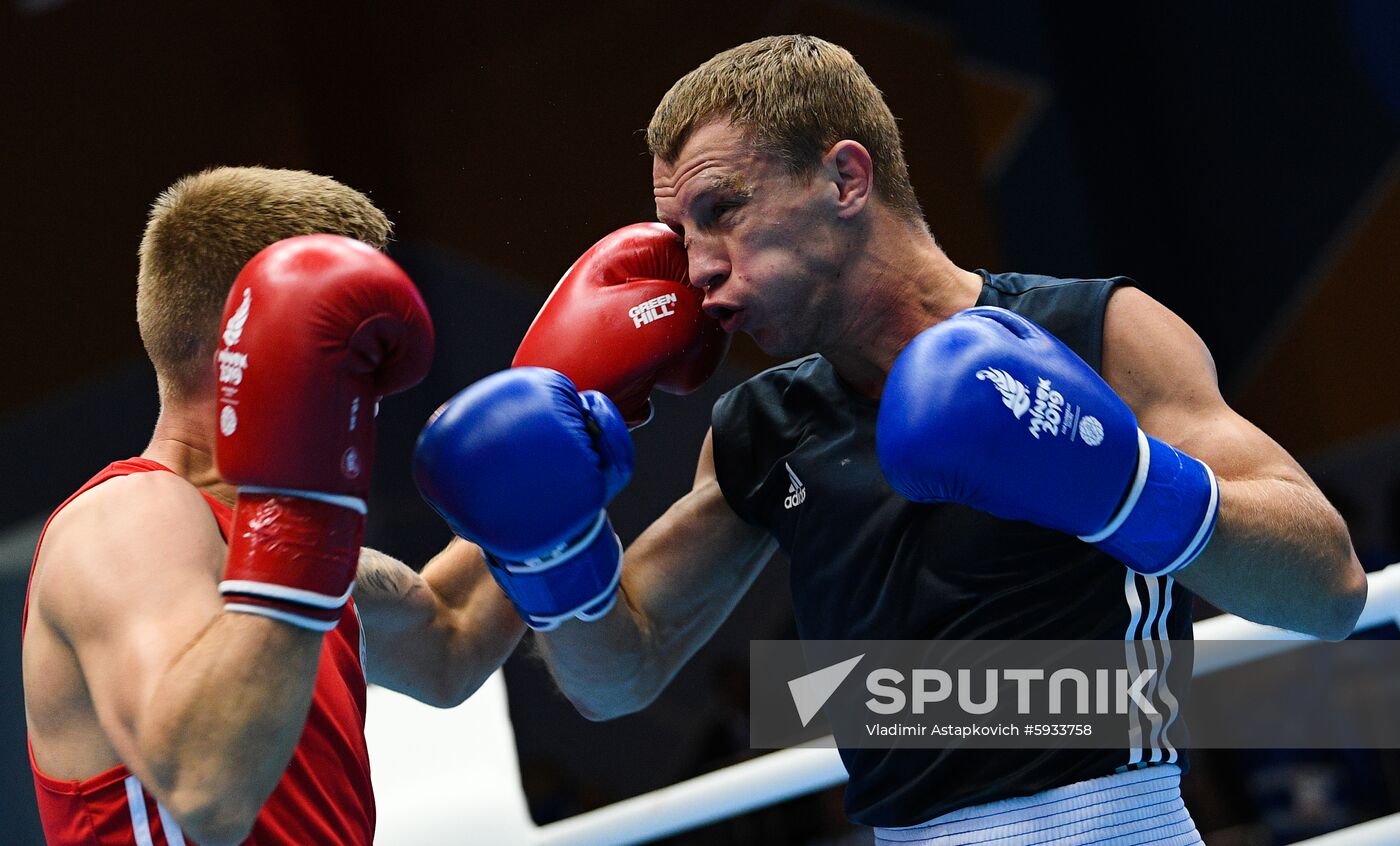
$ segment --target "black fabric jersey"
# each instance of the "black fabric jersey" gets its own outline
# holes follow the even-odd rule
[[[853,391],[818,354],[762,372],[721,397],[713,410],[714,458],[719,484],[729,504],[743,519],[767,528],[791,560],[791,589],[799,634],[803,639],[1185,639],[1191,637],[1190,594],[1170,577],[1143,577],[1073,537],[1025,523],[1002,520],[962,505],[908,503],[887,485],[878,466],[874,438],[878,402]],[[1024,795],[1156,762],[1180,762],[1177,750],[1157,747],[1119,750],[982,750],[842,749],[850,780],[845,801],[849,816],[864,825],[913,826],[960,807]],[[1023,315],[1049,330],[1097,370],[1101,367],[1104,310],[1110,293],[1127,278],[1079,280],[978,271],[985,281],[977,305],[999,306]]]

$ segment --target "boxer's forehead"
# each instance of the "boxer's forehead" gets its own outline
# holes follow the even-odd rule
[[[751,194],[754,178],[761,174],[766,157],[756,151],[743,132],[724,121],[714,121],[694,131],[674,161],[669,164],[656,157],[653,162],[653,192],[659,220],[673,226],[703,196],[713,193]]]

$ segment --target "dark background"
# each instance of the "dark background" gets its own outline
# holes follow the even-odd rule
[[[398,224],[394,254],[421,285],[439,329],[439,357],[425,385],[385,405],[370,541],[415,564],[448,539],[413,490],[406,471],[411,440],[431,408],[462,386],[501,367],[559,274],[598,236],[652,214],[642,128],[670,83],[715,52],[760,35],[807,31],[851,48],[886,94],[903,130],[914,183],[937,238],[961,266],[1080,276],[1127,274],[1190,322],[1213,350],[1228,400],[1303,460],[1347,515],[1368,566],[1393,561],[1400,388],[1393,324],[1400,313],[1400,6],[1384,2],[1130,4],[756,0],[667,5],[641,2],[497,4],[6,0],[0,11],[0,194],[4,331],[0,333],[0,613],[11,634],[0,646],[0,841],[38,842],[23,743],[17,628],[36,522],[105,462],[141,451],[156,415],[153,379],[141,353],[133,312],[137,246],[149,202],[179,176],[216,164],[264,164],[324,172],[368,193]],[[784,563],[776,560],[720,635],[655,706],[630,719],[589,725],[553,692],[526,648],[507,666],[526,788],[540,822],[677,780],[743,755],[747,639],[789,634]],[[1187,783],[1188,800],[1211,844],[1282,842],[1393,809],[1400,801],[1388,756],[1202,755]],[[765,363],[741,342],[717,378],[693,398],[661,398],[657,421],[638,433],[639,476],[612,511],[627,541],[687,487],[712,399]],[[842,836],[837,792],[690,836],[688,843],[836,843]]]

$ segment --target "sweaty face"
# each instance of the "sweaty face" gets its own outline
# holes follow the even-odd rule
[[[792,176],[777,159],[753,149],[741,131],[720,120],[694,131],[674,163],[654,160],[653,185],[658,219],[684,237],[691,284],[704,291],[704,309],[730,332],[747,331],[768,354],[787,358],[816,351],[824,340],[822,329],[832,325],[830,310],[842,252],[835,214],[836,186],[817,173]]]

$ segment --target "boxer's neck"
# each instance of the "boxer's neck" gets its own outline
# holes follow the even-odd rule
[[[982,289],[982,277],[956,266],[924,228],[910,224],[882,209],[871,222],[869,236],[847,267],[843,327],[829,348],[820,350],[847,383],[866,396],[878,397],[896,357],[916,334],[957,312],[975,305]]]
[[[212,390],[191,398],[163,397],[160,414],[150,442],[140,457],[159,462],[204,492],[232,506],[237,489],[220,478],[214,460],[214,423],[217,414],[215,394]]]

